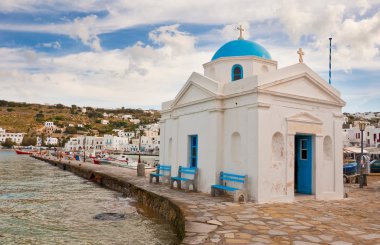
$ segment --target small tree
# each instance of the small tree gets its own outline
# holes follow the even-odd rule
[[[29,146],[31,145],[35,146],[37,143],[37,138],[34,136],[24,136],[22,141],[21,144],[23,146]]]
[[[76,134],[77,133],[77,129],[74,127],[67,127],[65,133],[68,134]]]
[[[6,139],[1,145],[6,148],[11,148],[15,145],[15,141],[14,143],[11,138],[6,138]]]
[[[40,111],[35,115],[36,121],[41,122],[44,120],[44,115],[42,111]]]
[[[44,133],[42,133],[41,136],[41,146],[46,146],[46,137]]]
[[[58,109],[62,109],[66,107],[64,105],[59,103],[60,104],[56,104],[56,108]]]

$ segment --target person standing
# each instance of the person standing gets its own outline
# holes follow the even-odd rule
[[[366,186],[367,186],[367,177],[370,172],[370,157],[368,155],[364,155],[363,158],[364,165],[363,168],[364,166],[363,173],[363,185]]]

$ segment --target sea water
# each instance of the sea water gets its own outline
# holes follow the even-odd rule
[[[179,242],[175,234],[169,225],[161,222],[156,218],[142,214],[142,209],[131,199],[125,198],[121,194],[101,187],[94,183],[81,178],[71,173],[24,155],[17,155],[12,151],[0,151],[0,244],[121,244],[178,244]]]

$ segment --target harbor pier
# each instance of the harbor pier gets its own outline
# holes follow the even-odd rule
[[[349,190],[349,198],[335,201],[319,201],[312,199],[305,199],[301,197],[292,203],[279,203],[257,204],[252,202],[244,203],[233,203],[229,197],[212,197],[208,194],[188,192],[169,188],[167,184],[149,184],[149,177],[137,177],[135,170],[75,161],[58,160],[52,157],[33,156],[84,178],[95,181],[100,185],[125,194],[133,198],[171,224],[184,244],[303,244],[380,244],[380,217],[377,213],[380,202],[380,175],[373,175],[369,177],[369,186],[361,190],[354,184],[345,185]]]

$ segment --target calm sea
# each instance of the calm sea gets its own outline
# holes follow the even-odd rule
[[[0,151],[0,244],[121,244],[178,244],[179,242],[169,225],[161,223],[158,219],[141,215],[142,211],[132,199],[125,198],[119,193],[102,188],[95,184],[45,163],[26,156],[18,155],[11,151]],[[94,218],[108,213],[124,218],[119,220],[105,218],[100,220]]]

